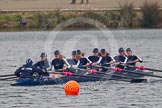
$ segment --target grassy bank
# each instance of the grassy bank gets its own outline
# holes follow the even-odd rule
[[[67,20],[72,18],[83,17],[92,19],[97,21],[103,24],[107,27],[116,29],[117,28],[161,28],[162,26],[162,19],[161,21],[162,11],[160,10],[159,9],[158,4],[154,3],[150,4],[146,3],[141,7],[141,10],[134,10],[133,4],[131,4],[125,3],[124,5],[120,5],[120,9],[118,10],[104,10],[100,11],[96,10],[91,10],[77,11],[79,10],[71,11],[61,11],[57,10],[53,11],[27,12],[1,12],[0,15],[0,29],[1,31],[6,30],[49,30],[53,29],[58,25],[63,22],[67,21]],[[95,21],[94,24],[78,23],[73,24],[63,29],[94,29]],[[25,18],[26,22],[26,25],[22,26],[22,18]]]

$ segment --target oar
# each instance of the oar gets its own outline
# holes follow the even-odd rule
[[[140,70],[147,70],[157,72],[162,72],[162,70],[153,69],[144,67],[145,66],[137,66],[125,65],[129,67],[134,67]]]
[[[158,72],[162,72],[162,70],[153,69],[149,68],[146,68],[144,67],[145,70],[155,71]]]
[[[0,75],[0,77],[5,77],[12,76],[16,76],[13,74],[9,74],[7,75]]]
[[[129,79],[131,80],[127,79],[121,79],[113,78],[115,79],[110,78],[112,79],[102,77],[89,75],[85,75],[75,74],[71,72],[54,72],[57,74],[61,74],[66,76],[70,76],[68,77],[73,76],[77,76],[84,77],[97,78],[108,80],[122,81],[127,82],[136,83],[147,82],[147,80],[145,79]],[[121,75],[120,77],[122,77]],[[118,74],[118,76],[119,76],[119,75]]]
[[[134,66],[126,64],[119,64],[119,65],[131,67],[141,70],[147,70],[157,72],[162,72],[162,70],[153,69],[144,67],[145,66]]]
[[[85,69],[75,68],[77,70],[86,71],[90,74],[100,74],[109,75],[117,77],[125,78],[130,79],[134,79],[131,77],[129,77],[121,75],[114,74],[105,72],[101,72],[97,71],[94,69],[88,69],[90,70]]]
[[[12,77],[9,77],[0,79],[0,81],[4,81],[5,80],[17,78],[16,76]]]
[[[153,69],[149,68],[143,68],[146,70],[154,71],[158,72],[162,72],[162,70]]]
[[[111,67],[101,66],[102,67],[107,69],[111,69],[118,72],[128,72],[128,73],[134,73],[134,74],[145,75],[145,76],[150,76],[150,77],[157,77],[157,78],[162,78],[162,76],[158,76],[158,75],[146,74],[146,73],[141,73],[141,72],[128,71],[128,70],[124,70],[119,68],[110,68]],[[99,65],[100,66],[100,65]]]
[[[113,68],[114,71],[121,72],[126,72],[136,74],[148,76],[152,77],[161,78],[162,78],[162,76],[155,75],[143,73],[141,72],[137,72],[125,70],[118,68]]]
[[[139,79],[126,76],[114,74],[112,74],[104,72],[100,72],[96,71],[97,72],[88,72],[91,74],[96,74],[94,73],[109,75],[116,77],[120,77],[121,79],[124,78],[126,79],[124,80],[128,79],[131,79],[131,82],[134,83],[147,82],[147,79]],[[73,75],[78,76],[86,77],[90,76],[87,74],[85,75],[75,74],[71,72],[70,71],[70,75],[69,73],[68,76],[73,76],[71,75],[75,76]],[[75,70],[88,71],[87,69],[78,68],[74,67],[71,67],[71,69]],[[56,74],[62,74],[65,73],[63,74],[67,76],[66,74],[68,73],[67,72],[54,72]],[[102,77],[92,76],[94,78],[100,78]],[[114,78],[116,79],[111,79],[114,80],[120,80],[118,79]],[[48,71],[49,73],[54,71]],[[106,67],[106,68],[111,69],[111,68]],[[100,66],[99,64],[98,66]],[[104,67],[103,65],[102,67]],[[110,78],[109,80],[111,80]]]
[[[135,83],[143,82],[147,82],[147,79],[140,79],[129,77],[127,76],[114,74],[105,72],[101,72],[94,70],[90,70],[89,73],[92,74],[92,73],[95,74],[102,74],[111,76],[123,78],[127,79],[131,79],[132,81],[130,82],[134,83],[137,82]],[[74,69],[84,71],[89,71],[87,69],[73,68]],[[116,80],[118,79],[113,79]],[[107,66],[107,68],[108,68],[108,67]],[[110,68],[109,67],[109,69],[110,69]]]

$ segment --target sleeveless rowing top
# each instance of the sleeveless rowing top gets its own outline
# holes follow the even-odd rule
[[[65,63],[63,59],[60,59],[56,58],[52,60],[52,66],[54,66],[54,69],[58,69],[56,70],[61,69],[64,67]]]
[[[128,60],[127,58],[127,62],[131,62],[136,60],[139,59],[139,62],[143,62],[143,60],[137,56],[135,55],[130,55],[132,56],[127,56]],[[135,63],[131,63],[133,64],[129,64],[135,66],[137,64]]]
[[[96,56],[89,56],[88,59],[91,63],[98,63],[98,65],[101,61],[102,57]]]
[[[78,67],[80,63],[80,61],[76,59],[67,59],[67,62],[73,67]]]
[[[118,55],[119,56],[115,56],[114,58],[116,62],[124,63],[124,65],[127,61],[127,57],[126,56],[122,56]],[[119,65],[116,67],[123,69],[124,69],[124,66]]]
[[[87,65],[85,64],[89,63],[87,59],[88,58],[80,58],[80,64],[78,65]]]

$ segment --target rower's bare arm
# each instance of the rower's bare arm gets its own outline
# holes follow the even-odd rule
[[[58,69],[61,71],[65,71],[67,68],[65,65],[62,69]]]
[[[118,65],[122,63],[119,62],[114,62],[114,65]]]
[[[54,73],[54,69],[55,70],[53,65],[51,68],[51,73]]]
[[[130,64],[139,62],[141,60],[137,59],[136,60],[129,62],[125,63],[127,64]]]
[[[116,62],[113,61],[111,61],[106,64],[114,64]]]

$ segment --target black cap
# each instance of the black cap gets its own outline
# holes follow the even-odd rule
[[[32,58],[31,60],[30,58],[26,60],[26,64],[33,64]]]
[[[127,48],[126,51],[132,51],[131,48]]]
[[[77,54],[81,54],[81,50],[77,50],[77,52],[76,50]]]
[[[124,52],[125,51],[124,48],[119,48],[118,52],[119,51],[120,52]]]
[[[94,48],[93,51],[94,52],[99,52],[98,48]]]
[[[58,50],[54,51],[55,56],[56,55],[61,53],[59,52],[61,51]]]
[[[106,50],[105,49],[101,49],[101,53],[106,53]]]
[[[41,57],[47,57],[47,54],[44,52],[42,52],[40,56]]]
[[[76,51],[72,51],[72,55],[76,55],[78,53]]]

